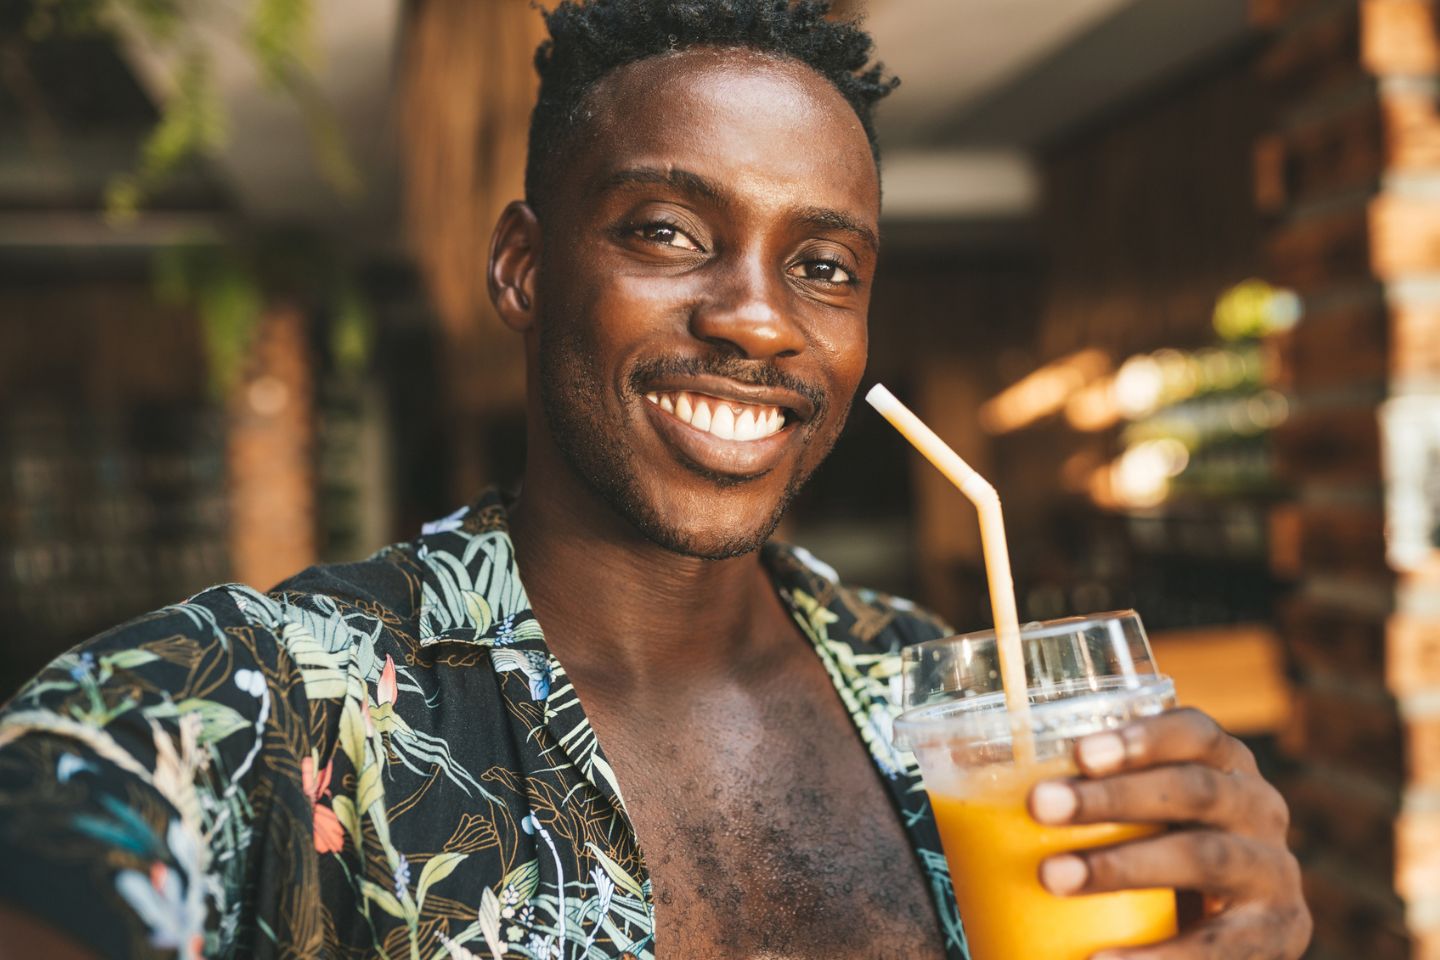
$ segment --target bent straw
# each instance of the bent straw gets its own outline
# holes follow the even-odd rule
[[[1004,694],[1011,715],[1017,762],[1033,759],[1033,744],[1030,733],[1027,687],[1012,574],[1000,500],[993,486],[985,480],[883,385],[877,384],[866,394],[866,400],[975,505],[978,513],[993,616],[996,629]]]

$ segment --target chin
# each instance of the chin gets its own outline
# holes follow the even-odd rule
[[[737,516],[717,516],[721,511],[706,511],[708,515],[701,520],[694,509],[678,509],[668,510],[636,508],[641,505],[630,503],[624,511],[627,518],[646,539],[667,550],[681,555],[709,560],[720,560],[746,555],[760,548],[770,538],[790,501],[787,497],[758,515],[752,510],[737,511]],[[716,495],[717,500],[725,496],[723,490]]]
[[[552,420],[552,432],[557,448],[575,476],[628,525],[653,544],[680,555],[711,560],[728,559],[753,552],[763,545],[773,532],[801,484],[797,482],[779,485],[773,476],[748,479],[704,476],[672,463],[656,462],[637,455],[627,446],[616,441],[617,433],[585,425]]]

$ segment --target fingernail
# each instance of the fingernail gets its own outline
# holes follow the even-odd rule
[[[1039,783],[1032,792],[1031,805],[1032,813],[1036,820],[1046,823],[1065,823],[1071,819],[1078,805],[1074,789],[1067,784],[1053,781]]]
[[[1073,894],[1082,888],[1088,877],[1088,870],[1084,862],[1078,857],[1069,854],[1052,857],[1042,862],[1040,869],[1040,879],[1043,886],[1055,895],[1062,896]]]
[[[1078,746],[1078,758],[1082,767],[1091,772],[1104,773],[1119,769],[1126,755],[1125,744],[1119,735],[1114,733],[1102,733],[1082,739]]]

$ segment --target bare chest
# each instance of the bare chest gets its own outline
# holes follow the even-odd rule
[[[622,732],[612,719],[610,738],[598,727],[622,788],[652,877],[660,957],[832,958],[838,956],[921,958],[943,956],[929,891],[893,805],[850,721],[817,663],[820,685],[803,676],[777,687],[775,696],[731,691],[689,701],[686,710],[645,717]]]

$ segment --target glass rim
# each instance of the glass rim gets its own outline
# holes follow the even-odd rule
[[[1047,636],[1050,632],[1065,632],[1082,623],[1121,620],[1133,618],[1140,624],[1140,615],[1135,609],[1129,608],[1037,621],[1028,621],[1019,625],[1019,631],[1022,639]],[[995,640],[999,636],[993,627],[988,629],[961,633],[949,634],[905,647],[903,653],[938,647],[946,644],[960,641]]]
[[[939,736],[1008,737],[1013,733],[1012,721],[1002,690],[968,697],[957,696],[913,707],[902,712],[893,720],[893,740],[900,749],[912,749]],[[1094,678],[1075,678],[1028,689],[1032,734],[1041,739],[1070,736],[1062,731],[1047,729],[1048,722],[1069,716],[1078,708],[1121,695],[1138,700],[1173,700],[1175,693],[1174,679],[1168,675],[1154,672]]]

